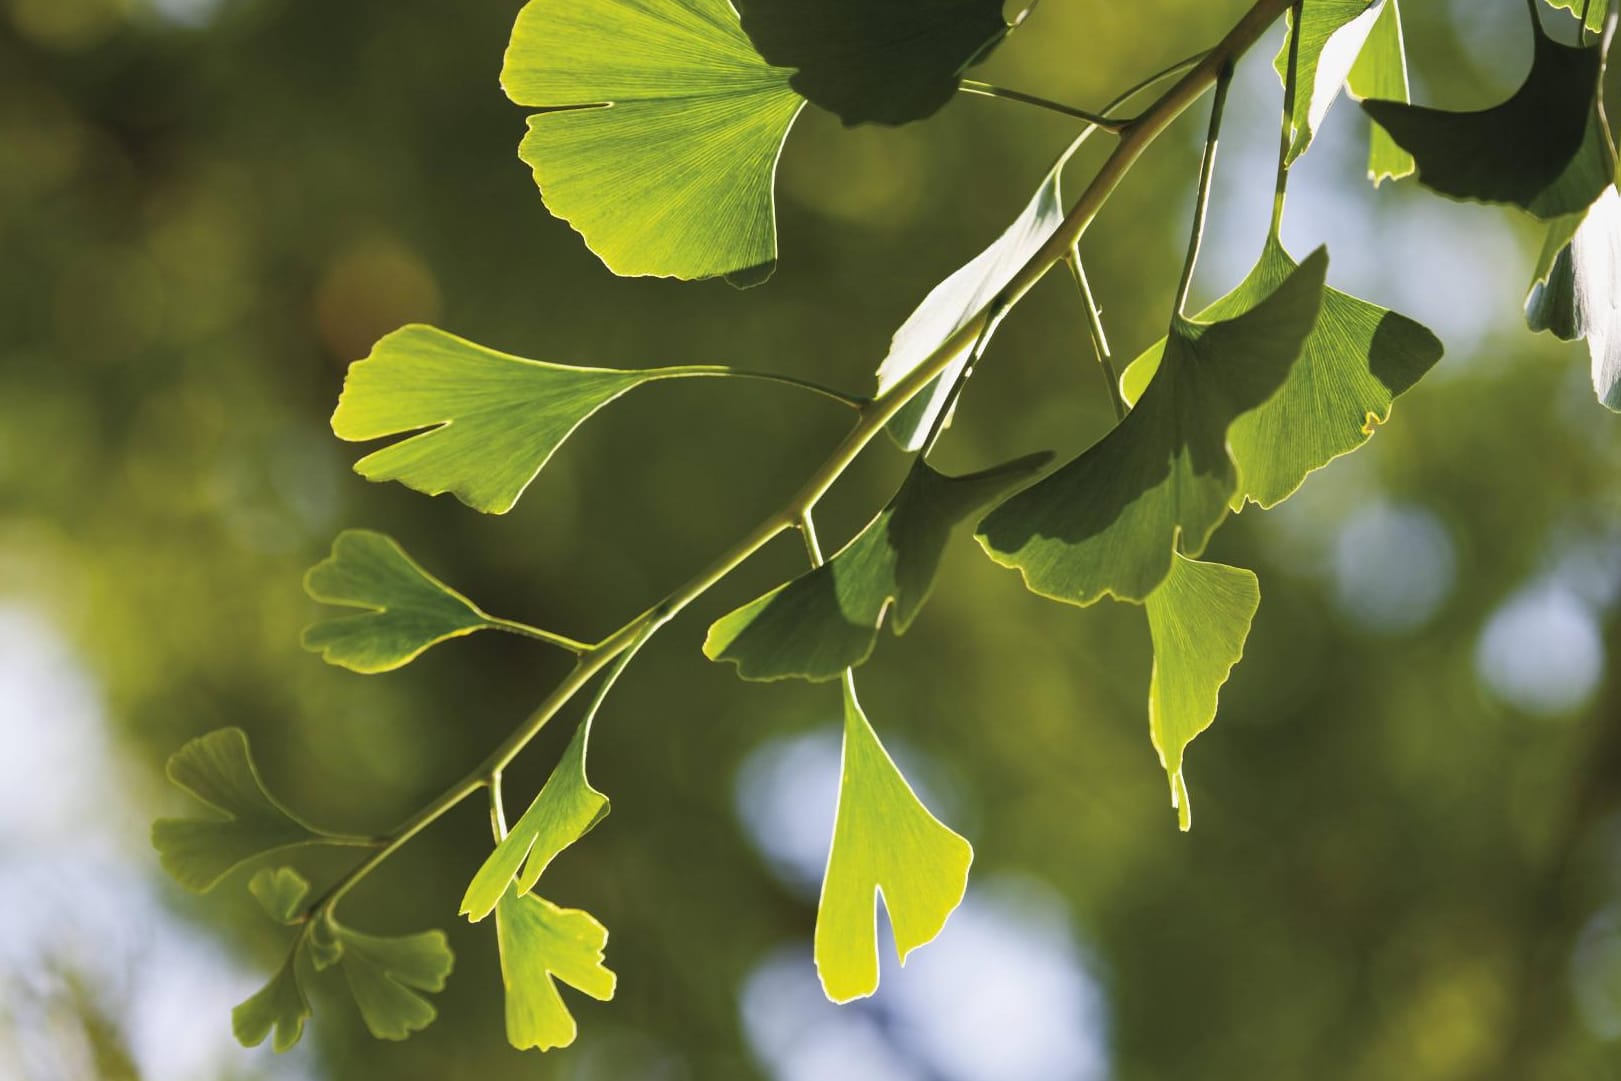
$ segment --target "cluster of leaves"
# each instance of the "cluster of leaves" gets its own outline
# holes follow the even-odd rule
[[[1146,715],[1183,830],[1192,825],[1185,750],[1215,719],[1219,692],[1241,656],[1261,596],[1254,573],[1199,558],[1229,513],[1283,502],[1317,469],[1362,445],[1442,354],[1436,337],[1411,319],[1329,287],[1326,251],[1296,261],[1279,239],[1288,173],[1346,87],[1374,120],[1368,167],[1373,183],[1409,176],[1445,196],[1514,205],[1550,224],[1527,310],[1531,326],[1589,340],[1600,399],[1621,409],[1621,359],[1612,353],[1621,203],[1599,89],[1612,19],[1603,0],[1582,9],[1583,43],[1556,43],[1531,0],[1535,57],[1527,82],[1507,103],[1479,113],[1449,113],[1409,104],[1399,0],[1303,0],[1277,65],[1286,93],[1275,212],[1254,269],[1233,291],[1195,316],[1183,310],[1204,213],[1227,72],[1218,88],[1188,263],[1167,331],[1114,381],[1101,324],[1093,332],[1121,419],[1100,441],[1055,466],[1045,451],[959,477],[936,471],[928,457],[1010,303],[1009,289],[1067,226],[1060,176],[1090,125],[1050,170],[1006,232],[928,294],[895,334],[872,400],[825,391],[880,423],[913,464],[886,507],[824,562],[806,505],[796,508],[813,567],[713,623],[703,651],[750,680],[841,681],[844,749],[836,821],[815,929],[815,960],[827,996],[842,1003],[878,987],[877,902],[881,896],[901,957],[936,936],[965,892],[972,847],[926,808],[892,761],[857,699],[854,671],[873,655],[886,621],[903,634],[927,600],[951,533],[970,522],[983,550],[1040,595],[1083,607],[1106,597],[1142,607],[1155,653]],[[547,202],[616,273],[761,282],[776,260],[772,175],[782,142],[807,99],[851,123],[905,123],[931,114],[954,95],[960,74],[1011,31],[994,0],[835,2],[688,0],[532,0],[518,16],[501,79],[513,101],[537,108],[521,148]],[[586,679],[614,661],[550,778],[510,829],[494,800],[495,846],[466,889],[459,911],[474,923],[494,914],[512,1044],[543,1049],[571,1043],[576,1028],[556,982],[603,1000],[614,993],[603,924],[535,893],[549,865],[605,818],[610,803],[586,775],[591,729],[610,687],[644,640],[692,596],[680,594],[601,643],[589,644],[487,612],[421,567],[382,533],[345,531],[305,579],[311,598],[353,610],[311,625],[303,642],[331,663],[367,674],[397,669],[437,643],[488,629],[523,635],[579,655]],[[208,818],[159,821],[153,835],[165,867],[190,889],[207,890],[246,861],[312,844],[368,848],[359,865],[312,902],[306,879],[290,866],[261,868],[248,885],[269,916],[296,929],[285,965],[234,1017],[242,1042],[291,1046],[310,1011],[304,988],[311,972],[339,966],[368,1029],[395,1040],[428,1024],[453,960],[441,932],[382,938],[346,928],[334,914],[347,889],[449,806],[486,785],[499,795],[501,759],[388,837],[327,833],[291,813],[264,789],[242,733],[230,728],[189,743],[170,760],[169,777],[212,812]],[[663,379],[752,373],[699,365],[626,371],[556,364],[500,353],[428,326],[405,326],[351,366],[331,427],[345,441],[394,440],[359,459],[356,471],[494,514],[506,513],[573,430],[622,394]],[[1077,246],[1066,256],[1095,320]]]

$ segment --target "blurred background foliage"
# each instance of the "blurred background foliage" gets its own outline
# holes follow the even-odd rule
[[[1450,352],[1364,451],[1321,472],[1284,508],[1231,521],[1211,551],[1261,573],[1264,599],[1247,654],[1189,765],[1197,828],[1179,836],[1145,726],[1149,647],[1141,614],[1120,604],[1079,611],[1036,599],[959,537],[932,605],[905,640],[886,639],[860,679],[869,714],[937,809],[976,844],[975,885],[945,933],[866,1003],[836,1011],[817,995],[808,945],[836,787],[838,694],[825,686],[744,684],[697,652],[707,621],[799,568],[798,544],[784,539],[654,641],[621,683],[596,729],[592,780],[614,799],[614,815],[548,873],[548,894],[604,920],[620,995],[605,1006],[572,995],[580,1041],[544,1058],[505,1047],[493,934],[453,918],[457,897],[488,846],[483,808],[468,805],[357,891],[348,919],[379,932],[446,927],[459,959],[436,1025],[402,1045],[373,1042],[342,995],[321,1002],[301,1048],[280,1058],[234,1047],[227,1013],[279,959],[284,934],[255,911],[238,876],[202,900],[163,882],[146,843],[146,822],[183,802],[160,781],[162,760],[192,734],[242,725],[274,790],[321,824],[384,830],[481,757],[561,674],[566,660],[526,642],[481,635],[375,679],[328,668],[296,646],[311,611],[299,577],[346,525],[388,530],[427,566],[493,610],[584,638],[604,633],[696,569],[796,485],[848,422],[836,407],[777,388],[702,381],[640,391],[587,425],[506,518],[359,480],[325,425],[347,364],[399,323],[421,319],[517,354],[599,366],[726,362],[807,375],[862,393],[894,329],[928,288],[1001,231],[1072,131],[1065,121],[1009,103],[966,97],[923,125],[850,131],[809,109],[790,138],[779,174],[782,267],[762,289],[614,279],[543,206],[514,151],[524,123],[495,82],[517,1],[0,0],[0,979],[0,1076],[28,1078],[467,1078],[1010,1081],[1270,1078],[1589,1081],[1621,1077],[1621,679],[1621,424],[1591,400],[1584,350],[1529,335],[1517,314],[1538,238],[1527,220],[1361,179],[1365,120],[1342,106],[1297,172],[1284,237],[1299,254],[1328,240],[1332,283],[1428,321]],[[1109,412],[1069,281],[1055,274],[1008,320],[941,451],[946,467],[970,467],[1045,446],[1071,454],[1106,430]],[[983,77],[1085,106],[1218,37],[1244,3],[1047,1]],[[1118,353],[1129,357],[1164,331],[1188,214],[1203,111],[1197,109],[1138,169],[1083,245]],[[1461,108],[1494,102],[1516,84],[1530,56],[1520,0],[1440,0],[1406,5],[1416,100]],[[1219,296],[1254,260],[1265,228],[1280,91],[1268,68],[1275,32],[1235,89],[1198,295]],[[824,539],[840,543],[887,495],[904,461],[877,444],[822,512]],[[509,772],[510,803],[529,798],[571,729],[557,724]]]

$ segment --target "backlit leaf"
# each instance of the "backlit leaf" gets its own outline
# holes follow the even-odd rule
[[[1219,691],[1241,656],[1260,598],[1258,582],[1252,571],[1195,560],[1176,555],[1169,573],[1144,602],[1155,655],[1149,698],[1150,737],[1169,778],[1172,806],[1178,810],[1180,828],[1185,831],[1191,827],[1191,811],[1182,763],[1187,745],[1214,721]]]
[[[905,632],[929,594],[951,531],[962,521],[1034,476],[1051,456],[1043,452],[965,477],[946,477],[919,460],[889,505],[829,561],[714,622],[703,647],[709,659],[733,661],[743,678],[757,680],[799,677],[817,681],[837,679],[845,669],[863,664],[870,655],[887,614],[893,605],[892,627],[897,635]]]
[[[1074,149],[1074,145],[1055,164],[1023,211],[995,242],[932,289],[892,337],[890,350],[877,371],[879,396],[903,380],[1004,289],[1023,264],[1050,238],[1064,218],[1060,181],[1061,170]],[[968,360],[971,347],[965,347],[939,377],[915,396],[890,420],[887,431],[904,450],[919,450],[940,410],[944,409],[952,387]],[[981,348],[989,341],[989,333],[982,335]]]
[[[286,867],[261,869],[251,877],[248,888],[269,917],[285,924],[292,924],[298,921],[304,900],[310,890],[309,882],[294,869]]]
[[[935,937],[963,897],[973,853],[969,842],[939,822],[922,804],[887,753],[858,704],[849,678],[844,683],[844,735],[841,779],[835,828],[820,900],[814,938],[814,957],[823,988],[830,1000],[844,1002],[874,993],[879,981],[875,904],[880,896],[888,914],[900,960]]]
[[[772,182],[782,142],[804,102],[789,86],[790,70],[770,65],[756,53],[727,0],[531,0],[518,15],[500,77],[514,103],[544,110],[530,117],[519,156],[530,165],[549,210],[579,231],[590,249],[616,274],[671,276],[690,279],[745,272],[749,281],[761,280],[777,257]]]
[[[152,840],[164,869],[190,890],[206,891],[237,866],[266,853],[299,845],[364,843],[359,840],[321,831],[297,818],[268,793],[251,758],[245,734],[238,728],[225,728],[190,741],[171,756],[165,769],[170,780],[206,805],[214,814],[213,818],[159,819],[152,827]]]
[[[1608,0],[1545,0],[1552,8],[1569,11],[1573,17],[1581,18],[1585,11],[1585,31],[1592,33],[1601,33],[1608,8]]]
[[[1460,199],[1517,205],[1544,221],[1583,210],[1597,198],[1614,173],[1614,163],[1597,98],[1602,61],[1600,46],[1573,47],[1557,43],[1535,19],[1533,65],[1523,85],[1503,104],[1478,112],[1454,112],[1381,100],[1363,101],[1363,107],[1416,161],[1419,181],[1441,194]]]
[[[867,122],[901,124],[927,117],[953,98],[961,71],[983,58],[1008,31],[1001,0],[737,0],[743,27],[759,52],[770,63],[796,69],[789,84],[810,101],[836,114],[847,126]]]
[[[1238,487],[1237,471],[1227,449],[1228,431],[1236,419],[1265,403],[1284,383],[1317,319],[1323,295],[1327,256],[1320,248],[1263,300],[1233,319],[1208,324],[1175,317],[1160,366],[1135,408],[1100,442],[1050,475],[1001,504],[979,526],[978,537],[993,561],[1020,571],[1028,588],[1039,594],[1075,604],[1089,604],[1106,594],[1131,602],[1144,600],[1168,573],[1175,549],[1197,556],[1223,517]]]
[[[325,952],[312,951],[318,967],[329,967],[335,960],[341,964],[349,989],[369,1031],[378,1039],[401,1040],[431,1023],[437,1016],[434,1006],[418,992],[436,992],[442,990],[455,962],[444,933],[436,930],[401,936],[373,936],[332,922]]]
[[[303,648],[322,654],[324,661],[363,673],[386,672],[406,664],[434,644],[500,624],[422,568],[389,536],[368,530],[346,530],[334,540],[330,556],[310,569],[303,582],[309,597],[324,603],[368,610],[364,614],[330,617],[305,628],[302,637]]]
[[[1533,330],[1549,330],[1567,341],[1585,337],[1591,358],[1593,388],[1602,405],[1621,412],[1621,197],[1613,186],[1606,189],[1585,214],[1553,222],[1526,306],[1527,320]]]
[[[283,965],[266,986],[235,1007],[232,1012],[232,1025],[235,1038],[245,1047],[256,1047],[274,1032],[273,1047],[276,1052],[285,1052],[298,1043],[311,1010],[297,973],[297,959],[302,947],[295,945]]]
[[[1286,159],[1290,164],[1308,149],[1316,132],[1346,82],[1388,0],[1306,0],[1301,10],[1297,87],[1291,124],[1291,143]],[[1291,47],[1288,38],[1274,62],[1280,76],[1286,80]]]
[[[1270,508],[1291,495],[1312,471],[1361,446],[1390,415],[1395,397],[1406,391],[1441,358],[1443,346],[1429,330],[1406,317],[1331,288],[1324,289],[1321,312],[1283,386],[1266,403],[1234,420],[1227,434],[1228,447],[1240,477],[1232,508],[1239,509],[1244,498]],[[1199,314],[1200,321],[1231,320],[1251,310],[1293,274],[1298,266],[1275,238],[1269,238],[1258,264],[1238,287]],[[1121,377],[1124,397],[1134,403],[1154,376],[1164,348],[1163,340],[1136,359]]]
[[[545,1050],[572,1045],[578,1028],[556,985],[558,980],[602,1002],[613,999],[617,977],[602,963],[608,932],[593,916],[581,910],[562,908],[534,894],[519,895],[508,890],[496,907],[496,925],[506,1003],[506,1025],[509,1042],[516,1048]]]
[[[475,874],[463,897],[459,911],[475,923],[489,915],[517,876],[516,893],[527,895],[552,859],[591,830],[609,811],[609,799],[591,785],[586,774],[587,748],[592,717],[587,715],[535,800]]]
[[[1399,0],[1386,0],[1348,77],[1348,90],[1358,101],[1373,99],[1393,101],[1405,104],[1411,100]],[[1414,173],[1416,164],[1411,154],[1401,148],[1382,127],[1375,123],[1371,125],[1368,174],[1375,187],[1387,179],[1401,179]]]
[[[449,491],[467,505],[487,513],[506,513],[571,431],[599,408],[641,383],[687,373],[677,369],[622,371],[566,366],[530,360],[491,350],[429,326],[411,324],[380,339],[368,357],[351,365],[331,425],[336,436],[354,442],[416,432],[359,460],[354,469],[370,481],[396,480],[431,496]]]

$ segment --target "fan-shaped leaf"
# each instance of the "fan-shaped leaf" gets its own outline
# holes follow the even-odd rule
[[[1266,402],[1285,382],[1319,314],[1327,263],[1326,252],[1320,248],[1262,301],[1234,319],[1209,324],[1174,318],[1161,366],[1133,411],[1097,445],[993,510],[980,525],[978,537],[993,561],[1020,570],[1028,587],[1039,594],[1076,604],[1089,604],[1105,594],[1141,602],[1168,573],[1176,547],[1197,556],[1226,513],[1237,486],[1237,472],[1227,450],[1228,429],[1236,419]]]
[[[1534,52],[1531,70],[1522,86],[1505,103],[1479,112],[1453,112],[1383,100],[1365,100],[1363,109],[1415,158],[1420,182],[1440,193],[1457,199],[1514,204],[1545,221],[1584,210],[1611,180],[1615,165],[1598,100],[1602,55],[1600,46],[1574,47],[1555,42],[1534,18]]]
[[[1307,0],[1301,9],[1297,86],[1291,123],[1291,143],[1285,160],[1290,164],[1308,149],[1317,130],[1338,96],[1388,0]],[[1280,77],[1287,79],[1291,45],[1287,38],[1274,63]],[[1293,21],[1293,10],[1287,17]]]
[[[369,610],[364,614],[327,618],[304,629],[303,648],[322,654],[325,661],[363,673],[379,673],[403,666],[434,644],[500,624],[413,561],[391,537],[368,530],[346,530],[334,540],[330,556],[310,569],[303,582],[308,595],[320,602]]]
[[[1549,330],[1567,341],[1585,337],[1591,357],[1592,380],[1597,397],[1607,408],[1621,412],[1621,197],[1613,186],[1606,189],[1585,214],[1568,217],[1552,224],[1526,307],[1527,320],[1533,330]]]
[[[506,513],[571,431],[599,408],[641,383],[690,373],[679,369],[628,371],[573,367],[525,359],[491,350],[429,326],[409,325],[382,338],[368,357],[351,365],[332,423],[334,434],[351,442],[416,432],[363,458],[354,468],[371,481],[396,480],[430,496],[449,491],[466,505],[487,513]]]
[[[1378,99],[1406,104],[1411,101],[1399,0],[1386,0],[1347,79],[1348,90],[1357,100]],[[1368,174],[1375,187],[1387,179],[1400,179],[1412,174],[1416,167],[1413,157],[1399,146],[1383,128],[1376,123],[1371,125]]]
[[[208,890],[234,868],[258,856],[281,849],[308,844],[365,844],[365,840],[321,831],[296,817],[267,792],[252,760],[245,734],[239,728],[226,728],[202,736],[184,745],[169,759],[166,770],[169,779],[216,813],[212,818],[161,819],[153,824],[152,840],[164,868],[184,886],[199,892]]]
[[[1585,15],[1584,29],[1589,32],[1597,33],[1602,31],[1603,25],[1608,9],[1608,0],[1545,0],[1549,5],[1555,9],[1568,11],[1573,17],[1581,18]]]
[[[459,910],[474,923],[490,915],[517,875],[516,892],[522,896],[530,891],[543,871],[558,854],[581,838],[608,814],[610,807],[607,797],[591,786],[586,774],[586,761],[592,716],[581,722],[565,752],[534,801],[480,868],[468,886]]]
[[[437,1016],[435,1008],[418,991],[436,992],[442,990],[455,962],[444,932],[436,930],[401,936],[376,936],[363,933],[329,920],[312,936],[311,955],[319,969],[340,963],[348,986],[369,1031],[378,1039],[401,1040],[431,1023]]]
[[[809,100],[839,116],[846,125],[873,122],[896,125],[921,119],[937,111],[953,97],[961,71],[984,58],[1008,31],[999,0],[737,0],[743,27],[761,55],[771,63],[796,69],[789,84]]]
[[[249,890],[270,918],[284,924],[292,924],[298,921],[304,900],[310,890],[309,882],[294,869],[287,867],[261,869],[252,876],[249,883]]]
[[[748,282],[762,280],[777,257],[772,184],[780,147],[803,102],[788,84],[790,71],[768,64],[756,53],[727,0],[530,0],[517,17],[500,79],[514,103],[545,110],[531,117],[519,156],[531,166],[548,208],[580,232],[589,248],[616,274],[701,278],[748,271]]]
[[[1291,495],[1311,472],[1362,445],[1390,415],[1394,399],[1409,388],[1438,361],[1443,352],[1441,342],[1423,326],[1403,316],[1331,288],[1324,289],[1321,312],[1283,386],[1267,402],[1233,421],[1227,437],[1229,451],[1238,470],[1239,484],[1231,505],[1237,511],[1245,498],[1270,508]],[[1250,311],[1292,275],[1298,266],[1276,239],[1270,236],[1258,264],[1237,288],[1198,314],[1201,321],[1230,320]],[[1124,397],[1134,403],[1157,371],[1165,344],[1163,340],[1136,359],[1121,377]]]
[[[542,1051],[573,1044],[578,1027],[555,985],[558,980],[600,1001],[612,1000],[616,987],[616,976],[602,961],[608,933],[600,922],[583,910],[561,908],[535,894],[519,895],[508,890],[496,907],[496,926],[506,998],[506,1023],[509,1042],[518,1049],[535,1048]]]
[[[893,499],[854,539],[825,563],[713,623],[703,649],[710,659],[735,662],[742,677],[761,681],[795,676],[817,681],[837,679],[845,669],[862,664],[870,656],[887,612],[893,604],[895,634],[903,634],[928,596],[950,533],[956,525],[1035,475],[1051,456],[1042,452],[970,476],[948,477],[919,460]]]
[[[281,968],[263,988],[232,1010],[232,1024],[235,1037],[245,1047],[256,1047],[274,1032],[273,1047],[276,1052],[284,1052],[297,1044],[311,1011],[297,972],[297,960],[302,947],[296,943]]]
[[[880,896],[888,914],[900,960],[935,937],[963,897],[973,853],[969,842],[939,822],[919,800],[883,747],[857,702],[850,679],[844,685],[844,737],[841,781],[834,834],[823,884],[814,937],[814,957],[824,992],[837,1003],[872,994],[879,979],[875,902]]]
[[[1180,829],[1191,828],[1191,810],[1182,766],[1186,746],[1213,722],[1220,689],[1241,657],[1260,598],[1258,582],[1252,571],[1219,564],[1195,561],[1177,554],[1166,577],[1144,602],[1155,654],[1149,697],[1150,735],[1170,782],[1172,806],[1178,809]]]

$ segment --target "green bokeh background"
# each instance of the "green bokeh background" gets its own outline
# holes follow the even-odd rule
[[[184,805],[160,783],[163,758],[187,738],[226,724],[246,728],[273,788],[316,821],[358,831],[385,830],[481,758],[565,670],[565,657],[490,634],[440,647],[399,673],[369,678],[326,667],[296,644],[313,611],[298,582],[341,527],[379,528],[487,609],[587,639],[605,633],[686,577],[782,500],[844,430],[838,407],[776,387],[697,381],[640,390],[586,425],[504,518],[360,480],[326,425],[346,365],[398,324],[420,319],[516,354],[598,366],[737,362],[866,392],[889,335],[931,285],[987,243],[1019,209],[1072,128],[1012,103],[966,97],[919,126],[849,131],[809,109],[791,136],[778,176],[782,266],[758,289],[613,278],[543,206],[515,150],[524,122],[496,81],[516,2],[0,0],[0,598],[55,627],[97,689],[120,772],[118,799],[143,819]],[[959,537],[934,600],[905,639],[885,638],[860,679],[873,724],[924,762],[976,851],[975,876],[1028,875],[1057,891],[1106,1003],[1107,1076],[1124,1080],[1621,1078],[1621,954],[1605,915],[1620,900],[1621,682],[1607,670],[1550,709],[1491,687],[1483,629],[1515,597],[1555,595],[1613,650],[1621,630],[1612,597],[1621,524],[1621,423],[1591,400],[1584,350],[1526,333],[1517,312],[1539,236],[1526,219],[1360,182],[1365,121],[1342,105],[1299,172],[1287,235],[1299,253],[1327,235],[1357,288],[1434,324],[1450,353],[1365,450],[1318,475],[1279,512],[1248,511],[1218,534],[1212,553],[1261,574],[1263,606],[1216,726],[1189,751],[1196,829],[1180,836],[1146,732],[1147,630],[1133,607],[1073,609],[1035,599]],[[319,993],[299,1068],[332,1079],[768,1077],[740,1029],[738,988],[769,950],[809,939],[815,901],[775,876],[738,821],[737,765],[764,742],[839,723],[836,689],[743,683],[698,653],[707,622],[798,569],[802,553],[785,537],[660,634],[623,679],[596,729],[591,769],[614,814],[548,873],[548,895],[601,917],[621,990],[608,1006],[573,997],[580,1044],[544,1057],[505,1047],[493,933],[455,920],[456,900],[488,846],[483,807],[459,809],[354,893],[347,919],[379,932],[446,927],[459,960],[437,1024],[402,1045],[372,1042],[342,995]],[[961,469],[1046,447],[1073,454],[1106,430],[1110,415],[1068,279],[1054,274],[1008,319],[940,454]],[[1217,38],[1246,5],[1221,2],[1048,0],[983,77],[1086,105]],[[1115,346],[1127,358],[1162,333],[1180,259],[1203,116],[1197,109],[1136,171],[1085,242]],[[1461,108],[1491,103],[1513,87],[1529,53],[1518,0],[1408,4],[1408,37],[1420,99]],[[60,998],[60,1026],[27,1036],[68,1066],[15,1057],[23,1077],[134,1076],[127,1001],[62,957],[42,983],[1,953],[0,1064],[31,1016],[24,994]],[[1233,108],[1200,297],[1225,292],[1260,248],[1278,103],[1264,55],[1253,56]],[[160,885],[174,916],[267,973],[284,937],[250,905],[240,876],[201,900]],[[820,519],[824,542],[840,543],[888,496],[905,460],[878,444],[834,491]],[[557,724],[509,772],[509,806],[536,789],[572,726]],[[1425,523],[1446,559],[1415,562],[1404,533],[1351,528],[1370,513]],[[54,718],[11,709],[0,753],[15,755]],[[229,995],[182,1020],[228,1040]],[[123,855],[157,876],[136,822]],[[1371,561],[1413,589],[1365,590]],[[1554,670],[1583,644],[1544,638]],[[1437,600],[1409,620],[1403,602],[1432,593]],[[244,1053],[242,1077],[271,1067]]]

